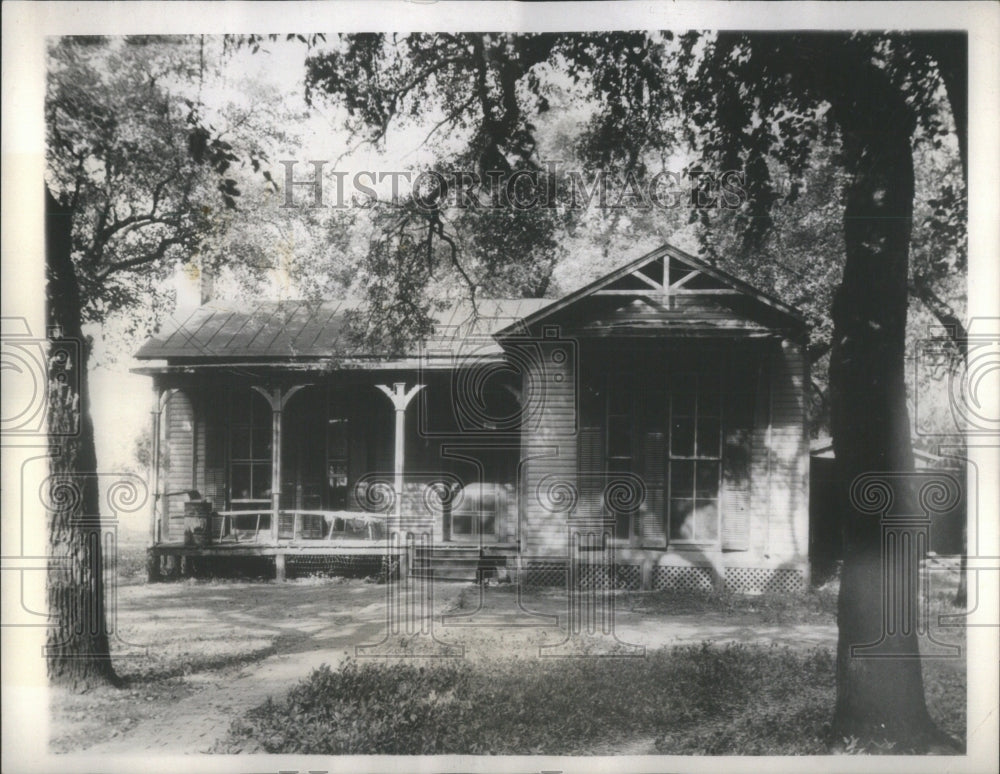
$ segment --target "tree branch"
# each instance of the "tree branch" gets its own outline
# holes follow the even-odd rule
[[[472,280],[462,266],[458,258],[458,249],[453,239],[444,232],[443,225],[439,219],[436,222],[437,236],[450,247],[450,254],[452,263],[456,269],[463,278],[469,289],[473,315],[478,318],[478,309],[476,301],[476,287]]]
[[[968,334],[964,325],[947,302],[940,298],[931,287],[926,278],[920,275],[916,275],[909,281],[909,289],[910,295],[919,300],[937,320],[945,330],[948,338],[965,359],[968,354]]]
[[[191,235],[183,235],[163,239],[155,250],[137,257],[105,266],[94,275],[99,279],[105,279],[111,274],[130,269],[143,265],[156,262],[163,259],[169,249],[176,245],[184,245]]]

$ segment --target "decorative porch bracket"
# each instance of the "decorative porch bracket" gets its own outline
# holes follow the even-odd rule
[[[282,435],[282,418],[283,410],[290,398],[309,384],[291,386],[286,389],[280,386],[273,387],[269,389],[257,386],[250,387],[265,398],[272,409],[271,479],[271,538],[276,543],[278,538],[282,467],[281,463]],[[276,573],[279,580],[283,580],[284,570],[283,563],[284,557],[279,555],[276,559]]]
[[[405,438],[405,411],[412,399],[425,385],[417,383],[407,392],[405,382],[396,382],[391,390],[387,385],[375,385],[391,400],[395,413],[394,487],[395,500],[394,505],[394,520],[397,527],[402,523],[402,508]]]

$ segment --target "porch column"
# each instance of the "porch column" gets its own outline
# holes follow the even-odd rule
[[[403,478],[405,446],[405,411],[410,401],[425,385],[416,383],[408,392],[405,387],[405,382],[396,382],[391,390],[387,385],[376,385],[391,401],[395,411],[394,483],[395,502],[394,516],[397,527],[401,524],[402,515]]]
[[[272,411],[271,478],[271,535],[273,543],[278,541],[278,527],[280,504],[282,467],[281,463],[282,433],[282,416],[283,410],[289,399],[306,385],[295,385],[286,390],[279,386],[268,389],[256,385],[251,388],[267,399]]]

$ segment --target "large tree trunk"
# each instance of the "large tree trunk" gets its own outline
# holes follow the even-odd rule
[[[60,205],[46,188],[46,253],[48,318],[50,342],[48,398],[49,437],[53,449],[47,493],[49,567],[47,577],[47,600],[52,623],[47,635],[46,653],[49,678],[53,683],[81,690],[97,684],[117,682],[111,663],[105,611],[100,503],[96,472],[97,465],[93,426],[89,411],[88,370],[89,342],[82,334],[82,302],[79,284],[72,261],[72,209]]]
[[[863,85],[870,101],[863,105],[853,103],[840,116],[851,179],[846,192],[845,219],[846,265],[833,307],[834,330],[830,369],[831,424],[839,482],[848,487],[860,474],[913,471],[913,462],[906,397],[904,361],[907,302],[908,255],[914,192],[914,174],[906,107],[887,90],[879,95],[875,82]],[[840,737],[856,737],[865,742],[893,741],[905,748],[923,749],[947,740],[933,724],[926,709],[916,628],[907,636],[891,637],[879,658],[852,656],[850,647],[879,642],[883,635],[883,606],[890,591],[883,580],[882,527],[878,516],[863,515],[852,504],[845,518],[845,554],[838,607],[837,692],[833,731]],[[895,481],[887,480],[897,498],[906,498],[909,493]]]

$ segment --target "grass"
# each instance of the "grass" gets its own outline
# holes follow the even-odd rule
[[[117,582],[121,585],[129,585],[146,582],[147,574],[146,558],[147,552],[145,543],[120,543],[116,545],[115,564],[115,575]]]
[[[474,659],[425,665],[347,662],[339,669],[320,668],[279,700],[269,700],[236,720],[216,751],[321,754],[608,754],[636,752],[700,755],[765,755],[912,752],[831,737],[830,722],[835,695],[835,669],[832,648],[805,649],[751,644],[703,644],[648,651],[645,658],[536,659],[532,658]],[[632,610],[669,619],[670,614],[711,614],[739,620],[786,624],[831,623],[835,620],[836,584],[795,595],[741,596],[718,591],[704,594],[654,592],[625,595],[622,599]],[[965,660],[926,660],[923,669],[928,708],[938,725],[958,741],[966,737],[966,700]],[[950,583],[931,591],[931,613],[952,612]],[[528,595],[529,607],[550,595],[537,591]],[[472,604],[472,591],[459,597],[458,609]],[[950,632],[949,640],[964,639],[961,629]],[[491,652],[505,652],[500,643]]]
[[[331,754],[606,754],[634,752],[639,741],[643,752],[722,755],[827,754],[835,745],[846,752],[907,752],[902,750],[857,749],[850,740],[830,739],[829,725],[834,699],[834,664],[831,650],[741,645],[706,645],[648,651],[646,658],[528,659],[468,659],[423,665],[348,662],[339,669],[320,668],[283,698],[268,701],[236,719],[216,751]],[[236,636],[240,618],[204,631],[174,627],[181,611],[175,611],[166,630],[157,626],[155,653],[116,664],[147,713],[163,701],[179,701],[190,690],[185,677],[196,672],[229,672],[286,648],[279,631]],[[616,595],[620,608],[667,622],[672,615],[717,617],[747,626],[762,623],[786,625],[835,622],[836,582],[798,594],[737,595],[726,592],[621,592]],[[959,740],[966,736],[965,660],[925,660],[923,669],[928,708],[940,727]],[[119,549],[117,571],[120,584],[133,587],[145,578],[145,547],[127,545]],[[953,613],[954,573],[933,573],[930,600],[931,613]],[[175,586],[202,594],[229,594],[229,582],[188,580]],[[117,711],[111,698],[90,697],[88,704],[69,708],[87,717]],[[525,591],[527,607],[544,609],[562,600],[559,590]],[[514,585],[489,589],[487,607],[509,608]],[[239,585],[241,596],[261,588],[302,602],[294,587]],[[458,610],[478,604],[479,591],[470,587],[457,600]],[[487,644],[490,654],[513,652],[503,638]],[[965,643],[962,628],[942,632],[942,640]],[[138,618],[124,632],[143,642],[149,633],[128,631],[140,623]],[[155,620],[160,609],[146,614]]]
[[[796,594],[784,593],[768,593],[757,595],[738,594],[727,590],[719,590],[700,592],[666,590],[642,593],[629,594],[629,609],[635,612],[665,615],[678,614],[719,613],[729,616],[752,616],[755,622],[767,624],[788,624],[829,623],[835,620],[838,590],[834,584],[818,588],[812,588]]]
[[[347,663],[336,671],[321,667],[280,701],[269,700],[235,721],[218,751],[317,754],[588,754],[615,749],[629,740],[644,736],[658,738],[656,749],[663,754],[822,754],[829,748],[828,722],[834,687],[834,667],[831,654],[824,648],[802,653],[785,648],[730,644],[722,647],[707,644],[652,652],[645,658],[592,658],[546,661],[504,660],[482,663],[457,662],[425,666]]]
[[[756,595],[739,594],[725,589],[698,591],[687,590],[615,591],[618,609],[654,616],[691,615],[713,613],[733,619],[743,618],[756,624],[796,624],[835,623],[838,587],[835,582],[817,588],[811,587],[799,593],[767,593]],[[540,600],[563,599],[566,592],[562,587],[521,589],[521,596],[529,606]],[[478,603],[479,589],[467,588],[459,596],[458,609],[469,609]],[[490,588],[490,594],[499,599],[517,594],[517,585],[508,584]]]

